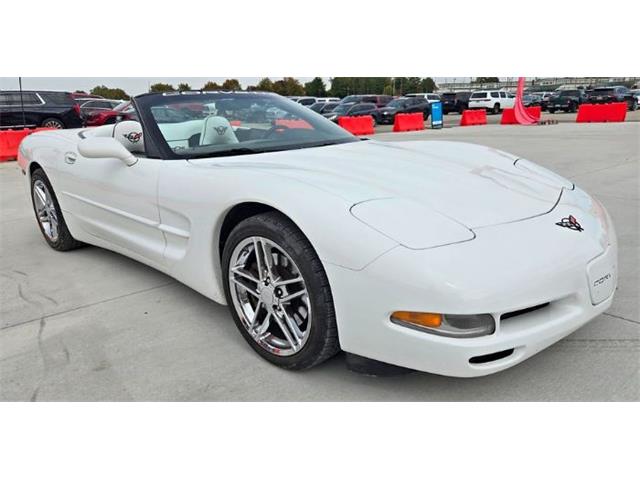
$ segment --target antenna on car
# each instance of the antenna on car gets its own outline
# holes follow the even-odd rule
[[[18,77],[19,83],[20,98],[21,108],[22,113],[23,125],[22,123],[23,128],[26,128],[26,119],[24,107],[23,97],[22,84],[21,77]]]

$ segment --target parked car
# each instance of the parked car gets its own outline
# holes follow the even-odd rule
[[[208,105],[222,99],[239,103],[233,110],[243,110],[248,100],[263,108],[277,107],[299,122],[290,128],[274,128],[268,123],[234,130],[228,118],[218,115],[167,126],[157,122],[151,110],[181,101],[180,95],[144,94],[132,99],[142,122],[127,121],[78,134],[72,131],[38,132],[25,138],[16,161],[28,185],[24,204],[33,205],[35,226],[56,255],[38,251],[38,260],[49,268],[67,252],[86,243],[117,252],[157,269],[198,292],[198,308],[205,309],[204,297],[229,306],[230,314],[244,339],[265,360],[289,370],[306,370],[327,360],[340,351],[411,369],[461,377],[481,377],[514,366],[564,338],[610,308],[616,296],[618,244],[612,219],[603,205],[571,181],[521,157],[481,145],[452,142],[364,142],[305,108],[273,94],[245,92],[204,93],[186,99]],[[83,292],[80,271],[90,267],[100,252],[93,249],[73,258],[79,276],[58,279],[62,286]],[[191,323],[211,349],[225,342],[237,349],[232,337],[216,338],[217,325]],[[140,341],[133,331],[116,332],[132,342]],[[266,368],[243,360],[246,369]],[[19,208],[18,199],[11,198],[12,207]]]
[[[483,91],[477,91],[472,93],[469,99],[469,109],[484,109],[492,113],[497,114],[504,108],[513,108],[515,103],[515,97],[512,93],[501,90],[487,90]]]
[[[550,99],[554,92],[542,91],[544,92],[535,92],[535,94],[540,96],[541,98],[541,107],[543,111],[546,111],[548,107],[548,103]]]
[[[80,114],[84,121],[91,115],[104,111],[108,111],[112,110],[120,104],[122,103],[122,101],[116,100],[99,99],[87,98],[80,98],[76,100],[80,108]]]
[[[314,111],[321,114],[333,112],[332,111],[341,103],[337,102],[317,102],[312,105],[309,108]]]
[[[541,106],[541,100],[542,100],[540,96],[535,94],[524,94],[523,97],[522,101],[524,106],[527,107],[537,106]]]
[[[422,113],[425,120],[428,118],[431,112],[431,105],[424,97],[403,97],[393,100],[385,107],[379,109],[378,114],[378,122],[382,124],[393,124],[395,120],[395,116],[400,113]]]
[[[629,110],[636,110],[638,106],[638,100],[626,86],[612,86],[610,87],[595,87],[589,94],[588,99],[588,103],[607,103],[626,102]]]
[[[341,103],[371,103],[375,104],[378,108],[386,106],[394,98],[390,95],[349,95],[341,100]]]
[[[443,113],[446,114],[453,112],[461,113],[468,108],[469,102],[469,98],[472,92],[468,91],[461,92],[445,92],[440,94],[441,100],[442,98]]]
[[[72,98],[77,101],[77,100],[86,99],[101,99],[105,98],[99,95],[98,95],[82,92],[72,92],[71,95]]]
[[[406,97],[412,97],[423,98],[429,103],[441,102],[442,100],[440,95],[439,94],[431,93],[408,93],[403,96]]]
[[[374,120],[374,125],[379,123],[379,114],[377,106],[372,103],[340,103],[329,113],[324,114],[325,118],[337,123],[339,118],[345,116],[354,116],[371,115]]]
[[[310,106],[317,102],[317,101],[316,97],[302,96],[299,97],[296,96],[292,97],[287,97],[291,100],[301,104],[302,105],[306,106]]]
[[[123,102],[111,110],[103,111],[93,114],[87,117],[86,122],[87,126],[99,126],[107,124],[113,124],[120,120],[137,120],[137,116],[134,108],[131,102]]]
[[[338,103],[340,102],[340,98],[336,97],[316,97],[316,102],[319,103]]]
[[[556,92],[556,94],[552,95],[548,103],[548,112],[554,114],[558,109],[566,112],[576,112],[580,105],[587,102],[587,100],[583,90],[563,90]]]
[[[0,128],[27,128],[44,127],[61,129],[66,128],[78,128],[83,126],[83,121],[80,114],[80,108],[69,92],[40,91],[16,91],[1,91],[0,96]]]

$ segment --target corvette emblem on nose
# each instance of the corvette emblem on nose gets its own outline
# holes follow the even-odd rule
[[[583,228],[574,216],[570,215],[569,217],[564,218],[559,222],[556,223],[556,225],[573,230],[580,232],[584,230]]]

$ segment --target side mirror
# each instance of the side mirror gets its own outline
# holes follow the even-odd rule
[[[128,166],[133,166],[138,160],[133,154],[126,149],[123,145],[113,138],[103,137],[83,138],[78,144],[78,150],[81,155],[87,158],[115,158],[121,161]]]

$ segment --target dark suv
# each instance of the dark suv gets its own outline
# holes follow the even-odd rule
[[[607,103],[626,102],[629,110],[636,110],[638,106],[638,102],[636,98],[627,87],[621,86],[614,86],[610,87],[598,87],[593,89],[588,96],[588,103]]]
[[[443,113],[446,114],[453,112],[461,113],[468,108],[469,100],[471,93],[470,91],[465,91],[463,92],[449,92],[441,93],[440,95],[442,102]]]
[[[374,120],[374,124],[379,123],[378,110],[375,104],[371,103],[339,103],[330,113],[323,113],[324,117],[338,124],[338,118],[345,116],[358,116],[371,115]]]
[[[342,99],[340,103],[371,103],[375,104],[379,108],[385,106],[394,98],[389,95],[350,95]]]
[[[558,110],[562,110],[566,112],[576,112],[580,105],[587,102],[587,98],[582,90],[560,90],[551,96],[548,101],[547,108],[548,112],[553,114]]]
[[[23,91],[21,95],[20,91],[0,91],[0,129],[7,128],[32,128],[36,127],[63,128],[79,128],[84,125],[80,115],[80,107],[69,92],[35,91]]]
[[[425,98],[421,97],[403,97],[392,100],[386,107],[378,109],[378,122],[382,124],[393,124],[395,120],[395,116],[400,113],[422,113],[424,119],[427,120],[431,112],[431,106]]]

